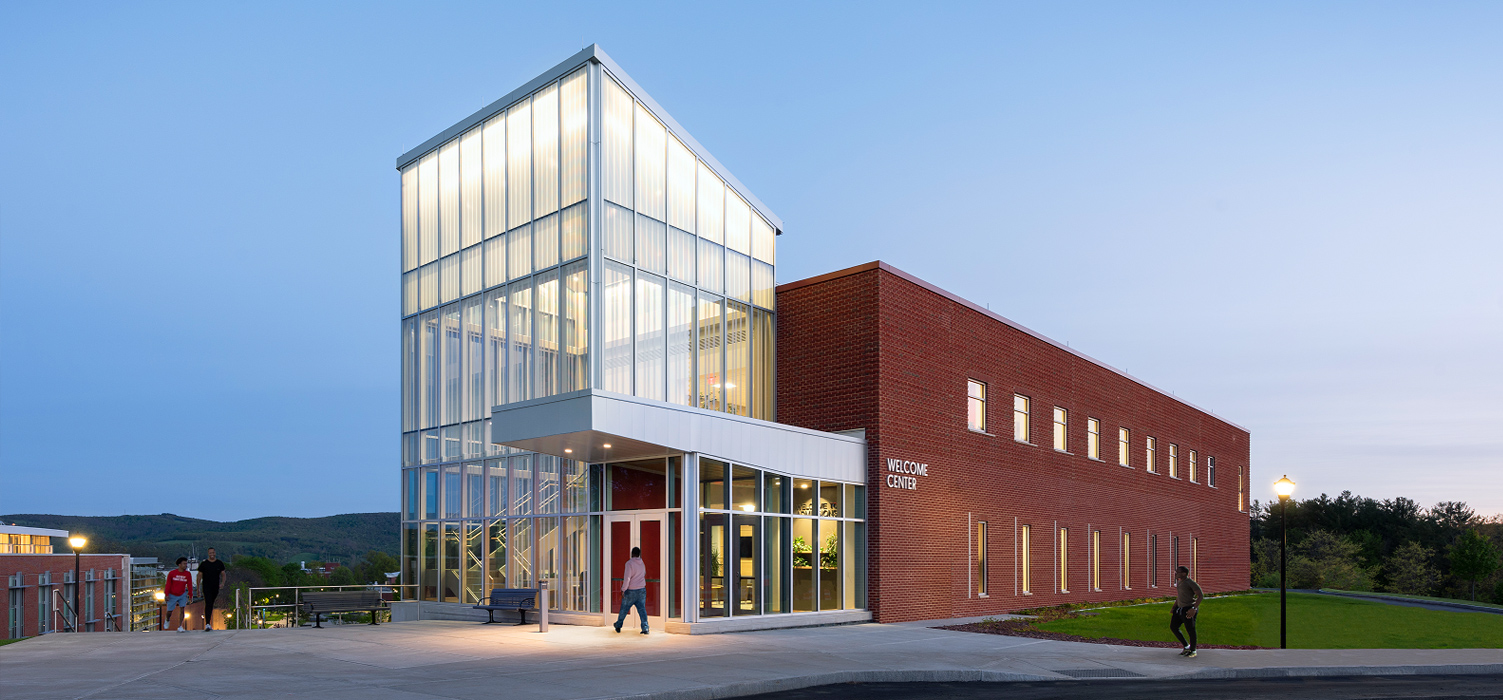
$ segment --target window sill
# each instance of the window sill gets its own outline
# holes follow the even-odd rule
[[[989,594],[985,593],[978,593],[977,596],[979,598],[990,598]]]
[[[1088,457],[1089,460],[1104,463],[1104,461],[1097,457]]]
[[[1030,446],[1037,447],[1037,445],[1028,441],[1024,440],[1019,440],[1014,437],[1014,442]]]
[[[1065,450],[1061,450],[1055,447],[1054,451],[1061,454],[1069,455],[1073,456],[1075,454]]]
[[[991,437],[996,437],[996,435],[990,433],[983,430],[979,430],[972,428],[968,427],[968,431],[974,433]]]
[[[1131,469],[1135,469],[1136,468],[1129,464],[1123,464],[1119,463],[1118,466],[1125,468]]]
[[[1168,477],[1174,480],[1183,480],[1181,477],[1175,476]]]
[[[1021,595],[1027,596],[1031,596],[1034,595],[1033,592],[1029,591],[1023,591],[1022,590]]]

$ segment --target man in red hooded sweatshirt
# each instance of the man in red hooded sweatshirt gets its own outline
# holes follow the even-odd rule
[[[168,573],[164,592],[166,596],[166,609],[170,620],[174,608],[178,609],[176,628],[176,632],[184,632],[185,615],[187,606],[193,592],[193,578],[188,569],[186,557],[179,557],[176,561],[176,568]],[[173,626],[169,622],[169,629]]]

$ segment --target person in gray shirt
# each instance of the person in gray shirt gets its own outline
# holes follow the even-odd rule
[[[1180,565],[1175,572],[1176,601],[1172,613],[1170,628],[1183,647],[1182,656],[1193,657],[1197,656],[1197,642],[1196,619],[1198,608],[1203,599],[1203,589],[1194,581],[1189,578],[1189,568]],[[1187,629],[1189,637],[1188,644],[1180,629],[1182,625]]]

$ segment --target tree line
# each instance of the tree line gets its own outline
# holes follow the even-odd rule
[[[1441,502],[1428,509],[1405,497],[1381,500],[1357,496],[1347,490],[1334,499],[1325,494],[1306,500],[1291,499],[1287,505],[1288,562],[1287,581],[1290,588],[1326,588],[1361,591],[1377,591],[1503,602],[1503,515],[1481,518],[1465,502]],[[1251,582],[1254,587],[1278,587],[1279,574],[1279,542],[1281,534],[1281,506],[1276,502],[1254,502],[1251,514]]]

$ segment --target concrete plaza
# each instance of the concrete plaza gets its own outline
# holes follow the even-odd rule
[[[555,626],[541,634],[536,626],[485,625],[467,622],[423,621],[364,626],[179,633],[52,634],[0,647],[0,696],[8,700],[54,699],[276,697],[362,700],[456,698],[560,699],[621,697],[720,698],[850,681],[1066,680],[1100,678],[1208,678],[1364,674],[1503,673],[1503,650],[1204,650],[1196,659],[1179,658],[1174,650],[1050,641],[932,629],[919,624],[866,624],[697,636],[616,634],[609,627]]]

